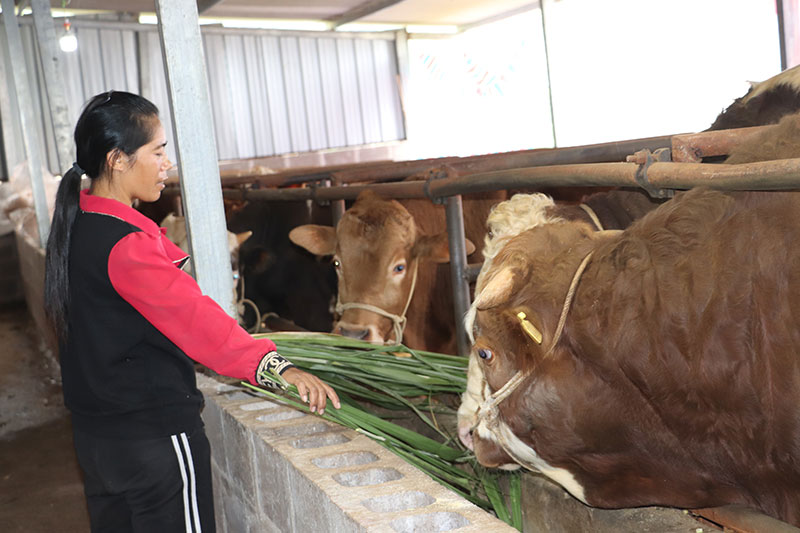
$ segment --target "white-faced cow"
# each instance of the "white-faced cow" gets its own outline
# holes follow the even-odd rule
[[[441,263],[449,262],[449,254],[444,207],[432,204],[428,199],[386,200],[369,191],[359,195],[356,202],[343,215],[336,228],[316,225],[301,226],[291,231],[290,237],[293,242],[319,256],[332,255],[338,276],[337,319],[333,329],[335,333],[379,343],[403,343],[411,348],[424,349],[448,353],[456,353],[455,325],[449,267]],[[469,260],[473,262],[481,261],[480,248],[476,251],[474,243],[481,247],[485,232],[484,223],[491,206],[503,199],[505,192],[477,197],[463,196],[463,207],[468,253],[476,252]]]
[[[693,508],[731,504],[747,505],[799,526],[800,519],[800,337],[800,192],[723,193],[702,189],[681,193],[620,233],[597,232],[584,222],[563,222],[536,227],[510,239],[494,259],[474,304],[474,320],[466,324],[475,338],[470,363],[480,371],[470,376],[469,389],[480,397],[478,416],[460,421],[460,436],[485,466],[519,465],[542,472],[588,505],[611,508],[657,505]]]

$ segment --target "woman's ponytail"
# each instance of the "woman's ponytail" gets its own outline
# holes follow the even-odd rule
[[[51,228],[46,247],[44,301],[45,299],[45,310],[48,316],[60,342],[65,341],[67,336],[67,326],[69,302],[69,255],[72,227],[79,209],[79,197],[81,185],[81,178],[84,173],[77,163],[63,175],[58,188]]]
[[[133,154],[142,146],[151,141],[159,109],[146,99],[138,95],[121,91],[109,91],[92,97],[85,106],[77,122],[74,134],[77,159],[81,164],[76,163],[64,174],[57,192],[51,229],[46,248],[45,271],[45,310],[61,342],[66,341],[68,334],[69,290],[69,263],[70,245],[74,223],[78,214],[81,178],[84,174],[91,179],[109,179],[107,155],[116,149],[126,154]]]

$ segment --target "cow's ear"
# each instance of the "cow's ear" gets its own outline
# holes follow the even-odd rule
[[[435,235],[422,235],[417,238],[413,248],[412,255],[420,259],[431,261],[437,263],[447,263],[450,259],[447,233],[443,232]]]
[[[313,225],[302,225],[290,230],[289,237],[292,242],[318,256],[326,256],[334,254],[336,245],[336,233],[335,228],[329,226]]]
[[[447,233],[445,232],[432,236],[422,236],[418,238],[414,246],[413,254],[417,257],[439,263],[446,263],[450,261],[450,257],[448,237]],[[475,246],[469,239],[465,239],[466,256],[471,254],[476,250]]]
[[[238,246],[241,246],[245,241],[251,237],[253,232],[248,230],[244,232],[236,234],[236,238]]]
[[[476,248],[475,244],[470,240],[465,238],[465,242],[466,254],[468,256],[475,252]]]
[[[493,308],[509,300],[514,293],[516,282],[516,275],[515,270],[509,267],[504,267],[493,275],[485,285],[483,289],[477,297],[474,304],[478,310],[484,310]]]

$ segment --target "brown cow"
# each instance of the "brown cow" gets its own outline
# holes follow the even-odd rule
[[[449,262],[449,254],[444,207],[432,204],[428,199],[386,200],[369,191],[361,194],[351,208],[346,211],[336,228],[316,225],[299,226],[290,232],[290,240],[319,256],[332,255],[338,276],[338,320],[334,325],[334,333],[379,343],[394,343],[402,340],[407,347],[456,354],[455,323],[449,267],[440,263]],[[465,232],[468,241],[468,253],[476,252],[469,262],[480,262],[482,258],[474,243],[481,247],[485,233],[484,222],[491,207],[504,198],[504,192],[491,195],[463,196]]]
[[[617,235],[601,234],[582,222],[547,224],[517,235],[496,255],[475,303],[472,365],[485,377],[482,383],[469,382],[468,388],[484,396],[475,429],[460,427],[462,438],[485,466],[520,464],[549,476],[587,504],[611,508],[658,505],[692,508],[730,504],[748,505],[800,526],[800,418],[796,415],[800,399],[800,253],[796,243],[800,228],[800,193],[723,193],[698,189],[680,194]]]

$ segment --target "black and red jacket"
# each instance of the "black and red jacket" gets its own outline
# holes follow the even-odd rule
[[[269,339],[254,339],[212,299],[203,295],[195,280],[180,269],[189,257],[164,236],[164,230],[133,208],[114,200],[93,196],[84,191],[80,194],[80,209],[72,230],[69,265],[70,294],[67,339],[60,351],[65,403],[72,413],[73,426],[96,436],[145,438],[165,436],[190,430],[197,424],[203,398],[196,386],[194,360],[221,374],[255,383],[258,366],[267,353],[276,349]]]

